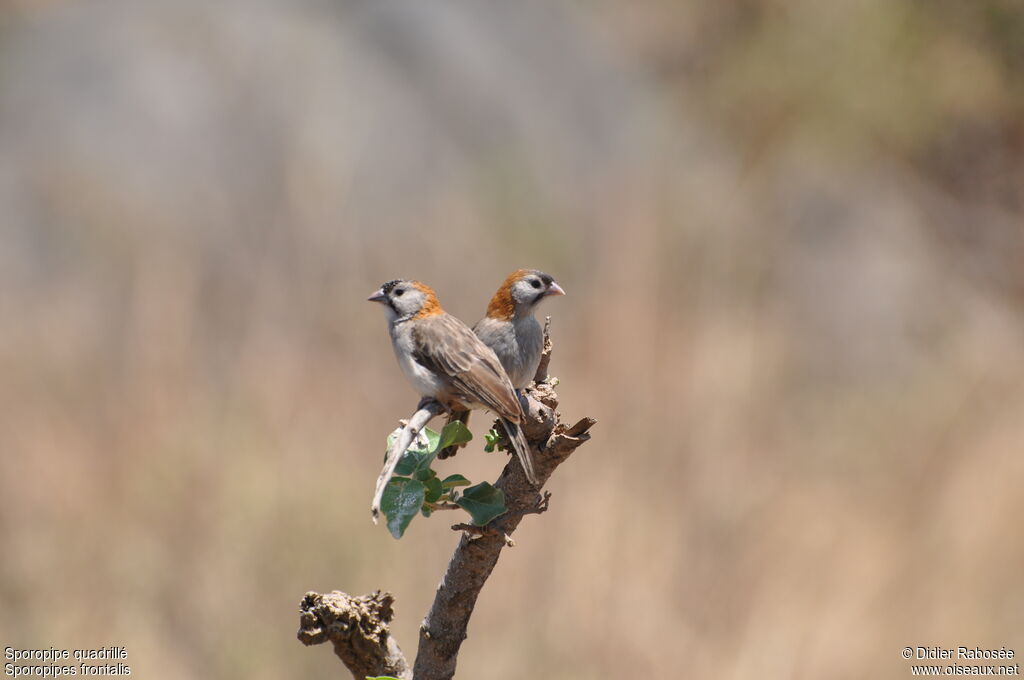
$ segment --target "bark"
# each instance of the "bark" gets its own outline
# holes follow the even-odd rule
[[[308,646],[331,640],[336,653],[354,677],[360,680],[368,676],[388,675],[405,680],[411,680],[412,673],[404,656],[388,630],[393,614],[393,595],[379,592],[361,597],[353,597],[339,591],[326,594],[307,593],[301,605],[299,640]]]

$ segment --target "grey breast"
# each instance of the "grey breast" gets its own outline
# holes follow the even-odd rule
[[[532,379],[539,363],[543,342],[543,330],[533,315],[510,322],[492,319],[487,317],[479,321],[473,329],[479,338],[495,352],[515,388],[520,389],[528,385]]]

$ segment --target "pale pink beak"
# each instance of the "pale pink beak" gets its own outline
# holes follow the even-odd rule
[[[387,300],[386,295],[382,288],[374,292],[371,296],[366,299],[369,301],[383,303]]]
[[[555,296],[566,295],[565,291],[555,282],[552,282],[548,288],[545,296]]]

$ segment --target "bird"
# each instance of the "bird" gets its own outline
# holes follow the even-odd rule
[[[546,297],[566,295],[564,291],[549,274],[533,269],[519,269],[509,274],[490,301],[484,317],[474,325],[473,330],[482,341],[495,352],[517,392],[528,386],[533,380],[540,362],[544,343],[542,327],[533,314],[538,306]],[[456,420],[468,423],[469,412],[464,410],[450,411],[449,422]],[[454,445],[443,449],[437,456],[443,459],[454,455],[460,446]]]
[[[496,413],[503,424],[528,480],[536,487],[537,479],[529,446],[521,427],[525,418],[514,388],[495,352],[480,340],[466,324],[442,308],[434,290],[422,282],[396,279],[386,282],[367,299],[384,305],[393,349],[401,369],[416,391],[423,397],[433,398],[450,412],[460,412],[483,408]]]
[[[540,361],[543,348],[543,329],[533,314],[538,306],[547,297],[565,295],[565,291],[554,280],[552,276],[538,270],[518,269],[507,277],[489,302],[485,316],[472,327],[476,335],[495,352],[509,376],[514,388],[520,391],[533,381]]]

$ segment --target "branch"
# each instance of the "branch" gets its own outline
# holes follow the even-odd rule
[[[330,640],[333,644],[335,652],[355,678],[361,680],[368,676],[388,675],[405,680],[412,680],[412,673],[404,656],[388,630],[393,614],[393,595],[379,591],[357,599],[337,590],[328,594],[307,593],[301,605],[299,640],[308,646]]]
[[[549,378],[547,373],[553,346],[550,335],[551,316],[546,316],[543,331],[544,341],[541,358],[533,380],[538,384],[545,382]]]
[[[547,497],[539,495],[525,477],[521,467],[514,458],[505,467],[495,485],[504,492],[508,511],[484,527],[473,527],[468,530],[457,524],[453,528],[464,531],[435,595],[435,599],[421,626],[419,648],[414,667],[414,679],[419,680],[446,680],[454,675],[459,649],[465,638],[469,620],[480,592],[496,564],[503,548],[512,544],[511,537],[525,515],[541,513],[547,506]],[[529,407],[524,431],[531,446],[538,478],[542,487],[557,467],[579,446],[589,439],[587,431],[596,422],[586,417],[570,428],[559,422],[554,408],[558,398],[549,382],[525,390],[525,400]]]
[[[382,496],[387,484],[391,480],[395,469],[402,456],[414,441],[422,429],[431,418],[444,412],[444,407],[438,402],[429,398],[424,398],[419,403],[416,411],[402,429],[386,455],[384,465],[377,481],[371,508],[371,513],[374,523],[378,521]]]
[[[393,600],[387,593],[355,598],[336,591],[328,595],[308,593],[303,603],[302,626],[298,636],[307,645],[331,639],[336,652],[356,679],[384,674],[406,679],[425,680],[448,680],[454,676],[459,651],[479,594],[495,566],[503,548],[514,545],[511,536],[525,515],[542,513],[547,509],[550,493],[541,494],[525,477],[521,466],[513,456],[494,485],[504,492],[508,511],[483,527],[463,524],[453,525],[462,535],[439,586],[433,603],[420,628],[419,647],[411,677],[406,661],[388,632]],[[531,448],[540,485],[544,485],[557,467],[590,438],[589,430],[596,422],[590,418],[583,418],[570,427],[562,423],[557,412],[558,400],[554,387],[557,382],[546,377],[551,350],[548,320],[545,324],[545,345],[536,383],[523,391],[525,418],[522,428]],[[393,450],[404,451],[440,405],[425,399],[397,439]],[[389,456],[379,479],[374,508],[379,509],[380,495],[400,456]],[[353,603],[359,603],[359,617],[352,616]],[[361,664],[353,663],[352,658],[367,660]],[[381,603],[369,606],[368,601]]]

